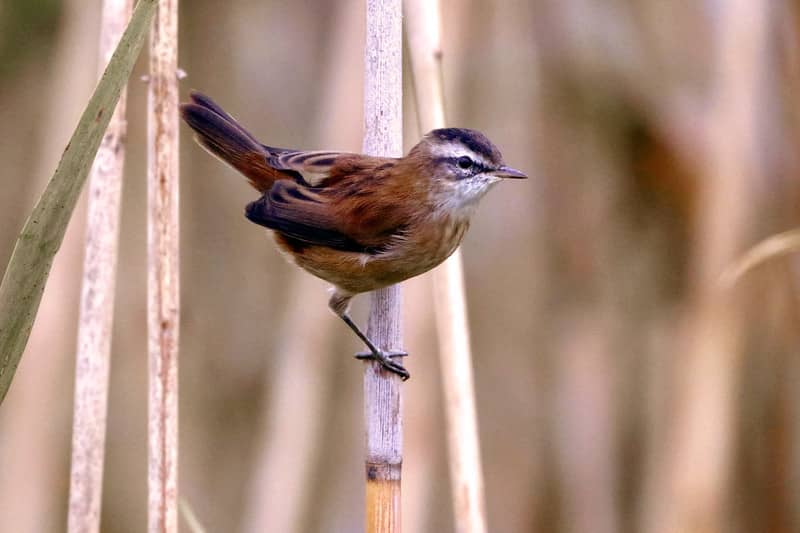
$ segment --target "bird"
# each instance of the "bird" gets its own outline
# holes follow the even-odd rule
[[[444,261],[456,250],[468,228],[478,202],[493,185],[502,180],[527,178],[526,174],[506,165],[499,150],[485,135],[476,130],[460,128],[435,129],[425,135],[404,157],[394,158],[333,151],[287,149],[262,144],[208,96],[192,90],[189,101],[180,105],[181,117],[193,131],[196,142],[212,155],[241,173],[261,196],[246,206],[245,215],[250,221],[273,231],[278,248],[296,265],[333,286],[328,305],[370,350],[355,357],[378,361],[385,370],[395,373],[404,381],[411,376],[403,365],[393,360],[408,354],[379,350],[348,315],[350,300],[356,295],[392,285],[429,271]]]

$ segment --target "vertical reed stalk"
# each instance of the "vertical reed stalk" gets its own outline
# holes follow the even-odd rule
[[[334,323],[326,305],[308,306],[307,302],[312,300],[311,292],[318,294],[320,289],[319,283],[308,275],[295,277],[291,292],[293,302],[288,304],[280,330],[284,333],[277,351],[278,363],[271,369],[270,386],[266,387],[264,404],[269,406],[257,438],[259,454],[252,469],[251,487],[247,502],[242,531],[249,533],[259,533],[264,531],[299,532],[308,524],[306,517],[312,511],[309,497],[318,474],[313,467],[323,432],[323,418],[318,416],[297,417],[297,412],[316,413],[321,411],[331,379],[330,370],[334,360],[327,351],[331,344]],[[297,378],[308,368],[315,368],[313,379],[299,383]],[[303,327],[310,323],[316,324],[314,328]]]
[[[692,302],[687,339],[688,349],[682,366],[681,385],[681,403],[677,411],[675,446],[667,463],[668,499],[662,515],[654,522],[656,531],[682,532],[691,531],[717,532],[729,530],[731,525],[726,507],[733,455],[736,388],[742,352],[744,310],[735,292],[718,291],[719,276],[741,250],[752,224],[754,186],[761,181],[758,159],[758,94],[766,62],[769,3],[737,0],[719,5],[715,90],[707,125],[708,138],[707,175],[701,182],[701,192],[692,284]]]
[[[84,270],[81,296],[77,351],[68,524],[69,533],[91,533],[99,530],[105,442],[110,351],[113,316],[121,186],[124,162],[125,118],[126,93],[123,87],[118,103],[99,148],[90,176]],[[99,52],[100,56],[99,75],[104,71],[126,26],[132,10],[132,0],[105,0],[103,6]]]
[[[179,307],[178,154],[177,19],[178,0],[160,0],[151,36],[149,89],[148,156],[148,326],[149,382],[148,527],[149,532],[177,532],[178,359]]]
[[[323,436],[325,416],[296,416],[297,412],[322,413],[333,381],[332,369],[339,359],[331,355],[334,333],[340,331],[341,324],[325,305],[307,305],[320,296],[320,281],[306,274],[298,274],[292,278],[291,295],[277,331],[282,332],[275,354],[277,362],[269,367],[263,403],[269,407],[259,424],[262,428],[257,438],[255,449],[259,450],[253,468],[242,528],[243,533],[259,533],[266,531],[297,533],[305,530],[318,514],[324,513],[323,507],[310,497],[318,485],[319,473],[315,466],[319,452],[325,446]],[[363,47],[361,32],[363,27],[362,1],[349,0],[338,5],[333,23],[337,30],[329,45],[325,62],[333,67],[321,76],[321,106],[314,136],[320,139],[337,139],[342,142],[360,137],[362,125],[352,119],[354,103],[342,104],[352,101],[353,85],[362,81],[353,79],[352,70],[343,66],[356,61],[353,50]],[[309,368],[316,369],[310,379],[298,380]]]
[[[474,386],[461,254],[458,249],[442,266],[433,272],[435,308],[448,435],[449,460],[455,529],[461,533],[478,533],[487,531],[483,476],[480,456]],[[440,2],[433,0],[406,0],[406,18],[408,42],[415,90],[418,120],[422,133],[445,126],[441,38]]]
[[[364,377],[364,396],[366,431],[366,532],[400,532],[400,489],[402,458],[402,402],[400,377],[393,373],[383,371],[378,363],[366,361]],[[364,111],[365,127],[363,149],[368,155],[402,156],[402,0],[366,0],[365,82]],[[400,309],[401,304],[399,287],[395,285],[372,293],[367,333],[380,350],[401,349]]]

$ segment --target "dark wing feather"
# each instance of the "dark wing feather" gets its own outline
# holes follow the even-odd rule
[[[267,146],[260,143],[229,114],[207,96],[193,91],[190,102],[181,106],[182,117],[195,132],[197,141],[209,151],[244,174],[255,188],[264,194],[261,199],[248,205],[246,212],[249,219],[302,243],[325,246],[339,250],[374,253],[384,250],[407,225],[411,210],[418,209],[419,199],[408,197],[409,189],[404,181],[388,179],[390,169],[398,163],[396,159],[371,157],[347,153],[327,151],[299,151]]]
[[[324,246],[338,250],[372,254],[380,253],[397,242],[397,238],[403,234],[420,208],[420,198],[410,198],[406,186],[395,190],[383,179],[384,173],[373,168],[366,172],[347,173],[340,175],[335,172],[319,187],[310,187],[302,183],[286,180],[278,180],[269,192],[247,206],[246,215],[251,221],[276,231],[294,240],[313,245]],[[324,183],[334,183],[334,186],[327,187]]]
[[[323,246],[339,250],[366,253],[375,251],[349,237],[337,229],[336,222],[325,198],[314,193],[298,183],[286,180],[282,180],[275,183],[271,190],[260,199],[249,204],[246,209],[246,217],[253,222],[274,230],[293,239],[309,244]]]
[[[285,178],[276,180],[260,199],[247,205],[246,217],[253,222],[274,230],[295,241],[310,245],[323,246],[338,250],[372,254],[386,250],[409,225],[409,217],[419,208],[420,198],[411,198],[408,194],[418,188],[409,188],[404,180],[391,179],[391,171],[397,163],[398,159],[373,157],[333,151],[296,151],[260,145],[265,154],[264,165],[274,169],[275,174],[283,173]]]
[[[267,162],[274,168],[298,173],[306,184],[312,187],[324,186],[326,181],[333,176],[343,160],[351,159],[355,154],[331,151],[295,151],[287,150],[279,151],[269,147],[272,156]]]

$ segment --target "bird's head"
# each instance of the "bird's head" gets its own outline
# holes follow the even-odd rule
[[[505,178],[527,178],[525,174],[504,164],[501,153],[486,136],[475,130],[456,128],[444,128],[431,131],[409,152],[409,159],[415,161],[419,171],[431,181],[431,193],[435,204],[450,214],[470,214],[479,200],[489,189],[492,185]]]

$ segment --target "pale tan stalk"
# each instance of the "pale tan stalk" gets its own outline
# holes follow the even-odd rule
[[[731,289],[745,274],[766,262],[788,254],[796,253],[800,247],[800,230],[794,229],[768,237],[749,249],[728,265],[720,277],[720,284],[721,288]]]
[[[148,107],[148,324],[149,380],[148,431],[149,437],[148,471],[148,528],[150,532],[177,533],[178,400],[179,279],[178,182],[178,143],[177,0],[160,0],[151,36]]]
[[[25,351],[26,362],[21,363],[12,387],[0,407],[0,522],[0,530],[22,533],[65,530],[64,495],[53,487],[62,486],[65,469],[69,467],[65,451],[69,443],[63,432],[69,431],[68,418],[72,412],[68,400],[72,384],[71,366],[74,355],[75,315],[64,311],[77,309],[81,293],[74,280],[80,279],[86,204],[79,200],[51,270]],[[26,210],[34,204],[56,166],[75,125],[77,118],[96,82],[96,69],[80,59],[97,46],[97,25],[100,17],[86,9],[83,0],[70,0],[63,3],[58,35],[53,45],[53,57],[37,69],[38,77],[32,82],[45,85],[41,100],[46,134],[34,145],[24,147],[34,151],[32,165],[6,169],[6,184],[22,175],[31,181],[27,195],[13,199]],[[18,229],[14,224],[1,228],[8,233],[16,233]],[[20,145],[8,139],[11,145],[19,151]]]
[[[364,402],[366,429],[366,532],[400,532],[400,489],[402,458],[402,402],[400,377],[395,374],[383,371],[378,363],[369,361],[365,363],[364,384]],[[364,115],[365,125],[363,150],[366,154],[399,157],[402,153],[402,0],[366,0],[366,21]],[[381,350],[398,350],[402,348],[400,319],[401,299],[398,285],[372,292],[367,334]]]
[[[282,332],[275,355],[276,364],[268,366],[264,403],[266,407],[256,445],[258,455],[253,468],[244,519],[243,531],[250,533],[273,531],[292,533],[303,531],[321,508],[310,498],[318,485],[319,471],[315,466],[320,449],[328,450],[323,438],[325,402],[333,381],[333,367],[353,364],[333,351],[335,333],[345,335],[349,333],[338,318],[329,309],[325,302],[324,284],[305,273],[296,273],[292,276],[289,301],[276,331]],[[336,11],[334,25],[337,30],[325,62],[330,67],[321,77],[322,109],[319,113],[317,136],[323,146],[331,143],[357,141],[361,135],[361,125],[353,116],[352,98],[362,80],[353,80],[352,70],[342,67],[352,60],[353,51],[362,48],[363,15],[361,0],[347,0]],[[316,414],[297,417],[297,413]]]
[[[436,319],[439,343],[439,352],[445,402],[445,413],[447,421],[451,490],[456,531],[463,533],[478,533],[487,531],[483,477],[480,454],[471,353],[461,255],[458,249],[442,266],[433,271]],[[440,8],[437,0],[406,0],[406,25],[416,98],[418,122],[423,133],[446,125],[444,108]]]
[[[268,407],[258,438],[259,453],[253,468],[243,531],[250,533],[266,531],[299,532],[307,523],[303,519],[310,511],[308,497],[314,487],[314,478],[320,474],[314,467],[325,418],[316,415],[324,411],[324,403],[331,380],[331,366],[342,360],[333,358],[330,350],[333,328],[340,327],[320,296],[324,295],[324,288],[315,278],[301,273],[292,281],[291,300],[282,320],[282,336],[276,351],[277,363],[271,366],[270,386],[265,389],[265,403]],[[317,298],[319,305],[308,305]]]
[[[413,378],[406,383],[404,399],[404,454],[414,459],[405,464],[403,470],[402,518],[403,530],[411,532],[430,531],[435,520],[442,516],[446,506],[446,468],[444,450],[444,439],[432,438],[441,434],[443,423],[438,407],[441,402],[439,389],[441,381],[434,361],[427,357],[424,369],[414,374]],[[432,280],[430,276],[419,276],[403,283],[403,292],[406,303],[403,309],[404,343],[410,354],[434,354],[436,349],[434,309],[431,304]]]
[[[611,488],[616,486],[616,465],[610,458],[614,452],[614,435],[609,421],[613,419],[614,406],[612,393],[614,373],[609,371],[606,346],[608,329],[607,323],[599,313],[591,313],[586,318],[573,320],[569,334],[560,339],[563,345],[558,348],[559,366],[552,377],[554,384],[554,410],[558,413],[554,425],[554,439],[559,449],[555,459],[562,496],[561,504],[564,515],[564,531],[602,533],[617,533],[620,529],[615,505],[616,494]]]
[[[752,192],[756,183],[760,182],[757,149],[758,115],[757,96],[766,62],[767,21],[770,3],[734,0],[719,5],[715,89],[707,125],[709,146],[705,179],[700,181],[701,195],[692,284],[692,304],[687,323],[686,353],[682,358],[679,395],[680,401],[676,415],[674,446],[665,464],[668,492],[664,507],[651,524],[653,530],[661,532],[720,532],[730,530],[727,502],[733,456],[736,389],[742,349],[743,313],[735,291],[718,291],[719,276],[741,250],[752,224],[753,210]]]
[[[110,352],[115,289],[120,201],[124,156],[126,95],[124,88],[99,148],[89,180],[87,227],[77,348],[68,525],[68,531],[72,533],[89,533],[99,531],[105,442]],[[105,0],[103,6],[99,52],[100,58],[99,73],[102,74],[128,22],[132,9],[132,0]]]

